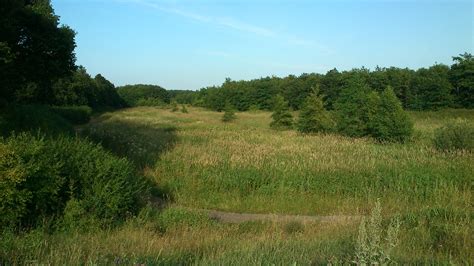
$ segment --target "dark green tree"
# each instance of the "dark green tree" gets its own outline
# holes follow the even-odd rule
[[[324,109],[323,100],[319,94],[319,88],[316,88],[305,100],[299,114],[299,118],[296,125],[299,132],[305,133],[326,132],[330,131],[333,127],[333,123],[330,114]]]
[[[74,38],[76,33],[68,27],[59,25],[59,17],[55,15],[49,0],[38,0],[22,1],[0,0],[0,97],[10,102],[43,103],[51,103],[53,98],[52,84],[59,78],[63,78],[71,75],[75,68],[75,43]]]
[[[467,108],[474,108],[474,58],[470,53],[465,53],[458,56],[453,57],[454,63],[451,67],[449,74],[449,78],[454,88],[453,93],[457,106]]]
[[[224,113],[222,119],[223,122],[228,122],[232,121],[236,119],[236,117],[233,106],[229,103],[231,102],[226,102],[226,104],[224,108]]]
[[[358,78],[354,78],[347,81],[346,85],[342,90],[340,96],[335,104],[336,117],[337,121],[337,128],[339,132],[345,135],[355,137],[361,137],[367,135],[368,131],[367,127],[369,119],[369,111],[368,106],[369,98],[368,96],[371,90],[364,80]]]
[[[377,140],[395,142],[404,142],[410,138],[413,132],[413,123],[407,113],[403,110],[402,105],[391,87],[387,87],[380,95],[380,97],[369,96],[369,110],[368,133]]]
[[[293,124],[293,118],[288,106],[288,102],[282,96],[278,94],[274,99],[274,103],[273,112],[271,116],[272,117],[272,121],[269,126],[275,129],[288,129],[292,128]]]

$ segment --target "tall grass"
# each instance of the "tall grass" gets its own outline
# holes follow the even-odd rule
[[[119,155],[127,157],[143,168],[144,173],[168,194],[173,204],[188,207],[217,209],[238,212],[326,215],[367,215],[378,197],[383,207],[382,224],[387,225],[395,213],[400,214],[400,244],[393,250],[391,258],[398,263],[473,263],[472,188],[474,155],[469,153],[446,153],[437,151],[432,145],[435,130],[457,116],[474,122],[474,110],[410,113],[415,123],[415,137],[406,144],[381,144],[366,138],[350,138],[327,134],[307,136],[291,131],[274,131],[269,128],[270,112],[243,112],[234,123],[222,123],[221,114],[193,107],[188,114],[163,109],[140,107],[106,114],[89,124],[83,131]],[[47,262],[63,264],[73,261],[97,263],[110,263],[117,258],[128,263],[195,264],[282,264],[339,263],[352,261],[358,224],[343,224],[283,225],[277,223],[228,225],[215,222],[202,222],[204,216],[173,212],[148,215],[146,219],[135,218],[126,226],[93,234],[56,235],[48,236],[46,244],[19,253]],[[27,243],[21,238],[15,238],[12,243],[17,243],[4,256],[10,258]],[[168,221],[179,226],[170,227]]]

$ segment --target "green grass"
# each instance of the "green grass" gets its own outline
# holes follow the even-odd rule
[[[401,263],[473,263],[472,188],[474,174],[473,153],[442,153],[433,148],[432,141],[435,130],[453,119],[460,117],[474,122],[474,110],[448,110],[436,112],[410,112],[415,124],[415,136],[406,144],[380,144],[370,139],[353,139],[336,135],[301,135],[294,131],[276,131],[269,128],[270,112],[236,113],[237,119],[231,123],[221,123],[222,114],[191,107],[188,114],[155,108],[141,107],[103,114],[81,130],[117,154],[130,158],[148,178],[153,180],[172,204],[190,208],[206,208],[237,212],[325,215],[366,215],[379,197],[382,204],[385,224],[393,215],[400,215],[402,222],[400,244],[395,250],[394,259]],[[213,221],[203,221],[203,215],[184,213],[172,210],[151,215],[142,222],[132,219],[130,224],[110,231],[87,234],[62,235],[58,234],[49,235],[44,245],[23,253],[45,263],[64,264],[73,261],[106,263],[118,257],[130,261],[169,264],[189,263],[206,264],[303,264],[345,261],[352,261],[358,223],[288,225],[276,223],[224,224]],[[6,249],[12,252],[23,246],[21,238],[15,238],[19,246]],[[177,227],[165,226],[167,219]]]

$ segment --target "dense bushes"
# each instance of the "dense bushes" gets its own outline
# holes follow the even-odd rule
[[[51,108],[54,112],[73,124],[83,124],[88,123],[90,119],[92,114],[92,110],[90,107],[86,106],[55,106]]]
[[[435,133],[434,144],[437,149],[445,151],[452,151],[459,150],[474,151],[474,124],[468,122],[463,120],[448,124],[438,129]]]
[[[0,139],[0,226],[34,226],[46,219],[62,217],[66,206],[68,211],[67,217],[73,216],[77,219],[93,218],[99,220],[104,225],[119,221],[135,211],[137,206],[140,202],[140,196],[143,192],[143,181],[134,174],[134,168],[127,160],[118,158],[105,151],[99,146],[92,144],[87,141],[68,137],[60,137],[56,139],[49,139],[39,135],[35,136],[28,133],[24,133],[5,139]]]
[[[126,102],[127,105],[132,106],[136,106],[140,103],[141,104],[150,103],[154,106],[158,100],[164,103],[170,103],[170,98],[167,91],[159,86],[153,85],[147,85],[139,84],[137,85],[128,85],[117,88],[118,93],[122,99]]]
[[[50,135],[68,134],[73,136],[74,130],[71,124],[61,116],[52,111],[50,107],[42,105],[8,105],[1,109],[0,110],[0,135],[6,136],[10,135],[13,131],[17,132],[31,131],[35,132],[39,130],[43,133]]]

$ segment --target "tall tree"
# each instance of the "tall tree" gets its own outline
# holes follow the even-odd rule
[[[50,103],[53,99],[52,85],[57,79],[71,75],[75,67],[75,56],[74,52],[75,44],[74,38],[75,34],[69,27],[59,24],[59,18],[55,15],[49,0],[33,0],[27,1],[13,0],[0,0],[0,98],[10,101],[33,102]]]
[[[454,63],[451,67],[449,74],[450,80],[454,87],[453,92],[455,99],[456,104],[461,107],[468,108],[474,108],[474,58],[470,53],[465,53],[458,56],[453,57]]]

